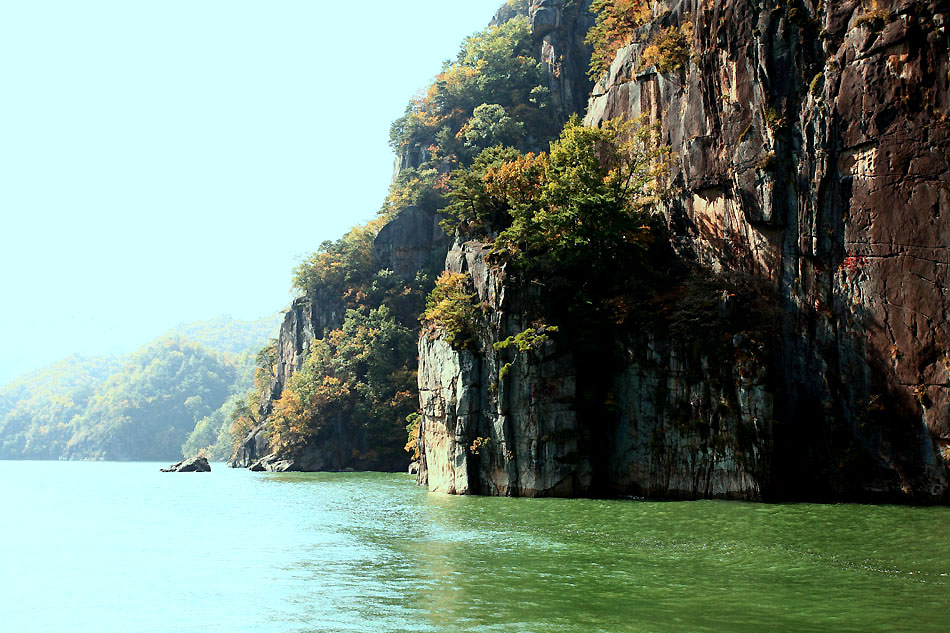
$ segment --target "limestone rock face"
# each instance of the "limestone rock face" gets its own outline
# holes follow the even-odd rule
[[[427,268],[433,258],[441,259],[452,242],[439,226],[439,218],[436,214],[418,207],[408,207],[382,228],[374,240],[373,251],[376,261],[388,263],[388,268],[404,279],[411,279],[419,271]]]
[[[590,486],[590,470],[583,462],[579,448],[580,431],[573,408],[576,384],[572,360],[550,341],[541,349],[513,357],[491,345],[529,327],[519,305],[521,298],[506,285],[505,269],[492,267],[486,260],[487,247],[476,241],[456,244],[446,257],[446,266],[450,271],[471,273],[479,301],[489,307],[488,323],[480,330],[474,351],[453,349],[444,339],[420,337],[418,382],[423,416],[420,429],[421,455],[419,480],[434,491],[458,494],[486,494],[508,496],[573,496],[585,494]]]
[[[707,355],[689,353],[681,340],[678,345],[652,337],[625,345],[629,363],[614,379],[617,413],[607,433],[605,489],[615,494],[676,498],[727,498],[753,500],[761,499],[769,484],[773,406],[773,395],[769,389],[766,351],[740,334],[735,336],[716,363]]]
[[[873,10],[867,2],[752,3],[737,1],[654,2],[656,21],[645,26],[616,58],[607,76],[595,86],[585,123],[593,126],[609,118],[645,116],[661,124],[664,139],[677,154],[674,175],[683,192],[666,211],[681,253],[714,270],[744,270],[770,280],[781,298],[783,337],[775,392],[773,473],[777,495],[930,501],[947,500],[950,433],[950,334],[947,325],[950,218],[946,215],[950,151],[947,3],[882,1]],[[642,53],[660,28],[692,24],[692,53],[682,68],[665,74],[644,63]]]
[[[776,341],[761,341],[739,335],[709,354],[688,337],[667,341],[654,332],[616,343],[628,360],[611,378],[610,422],[595,428],[577,428],[577,363],[551,343],[540,353],[515,359],[505,379],[498,379],[502,360],[490,345],[523,328],[516,285],[484,263],[483,248],[476,243],[458,244],[446,260],[449,270],[470,270],[480,299],[492,307],[491,321],[472,350],[453,350],[441,340],[420,340],[423,462],[419,480],[433,490],[490,494],[641,494],[653,496],[947,502],[950,498],[950,332],[947,325],[950,164],[950,71],[947,2],[783,2],[681,0],[651,3],[654,16],[618,54],[607,75],[595,85],[585,122],[593,127],[611,118],[643,116],[661,126],[663,141],[675,151],[672,179],[678,193],[664,211],[677,256],[716,273],[741,273],[766,282],[776,298]],[[643,51],[671,26],[689,34],[692,49],[680,68],[664,73],[643,60]],[[565,23],[557,3],[534,0],[529,9],[536,35],[544,41]]]
[[[611,379],[612,415],[599,423],[578,421],[578,363],[550,339],[541,349],[522,354],[499,350],[493,345],[530,327],[522,310],[526,292],[506,278],[505,269],[486,263],[487,247],[476,241],[457,243],[447,256],[447,270],[470,273],[480,302],[489,307],[487,321],[479,330],[476,343],[467,349],[455,349],[439,337],[422,336],[419,345],[419,384],[422,415],[420,438],[422,458],[418,481],[436,492],[514,496],[641,495],[676,498],[761,499],[769,477],[773,396],[768,387],[768,354],[761,346],[738,334],[716,357],[689,352],[692,341],[667,342],[648,335],[641,340],[617,341],[625,349],[626,363]]]
[[[540,59],[548,72],[549,88],[560,117],[565,118],[576,112],[580,114],[584,111],[591,84],[587,76],[590,54],[590,49],[584,42],[588,30],[594,23],[594,17],[590,12],[591,0],[583,0],[579,2],[568,2],[564,0],[531,0],[529,11],[533,35],[540,47]]]

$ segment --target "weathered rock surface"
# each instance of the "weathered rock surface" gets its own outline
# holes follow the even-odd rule
[[[950,73],[947,2],[814,2],[687,1],[653,2],[654,17],[618,55],[606,77],[595,86],[585,123],[594,126],[610,118],[646,116],[662,126],[663,140],[676,152],[672,178],[680,191],[665,212],[678,255],[712,271],[738,271],[767,281],[778,299],[776,350],[739,337],[715,359],[687,352],[689,341],[670,341],[645,333],[641,340],[616,342],[628,349],[629,364],[612,379],[618,421],[599,437],[610,447],[567,462],[562,430],[571,428],[570,360],[548,349],[543,358],[519,359],[504,386],[505,403],[490,391],[499,364],[487,347],[519,328],[517,308],[498,301],[499,314],[475,353],[454,351],[438,340],[419,343],[425,460],[420,480],[435,490],[497,494],[582,494],[592,479],[601,490],[657,496],[840,499],[946,503],[950,497],[950,332],[947,327],[950,164]],[[642,53],[661,29],[691,24],[692,51],[683,67],[665,74],[642,62]],[[477,248],[463,244],[449,256],[449,269],[469,265],[478,291],[500,297],[513,291],[490,270],[471,265]],[[556,22],[546,1],[531,3],[539,34]],[[536,395],[550,363],[560,382]],[[498,446],[473,455],[472,442],[482,435]]]
[[[211,472],[211,467],[206,457],[201,456],[197,456],[179,462],[161,470],[161,472]]]
[[[570,1],[560,0],[532,0],[519,9],[505,3],[499,10],[490,24],[495,25],[502,24],[519,15],[525,15],[530,19],[532,35],[538,44],[537,57],[545,66],[548,76],[548,87],[551,91],[558,118],[565,119],[576,113],[582,113],[585,109],[592,84],[587,77],[590,54],[590,47],[583,43],[587,32],[594,23],[594,17],[590,10],[591,0]]]
[[[460,494],[486,494],[512,496],[643,495],[685,498],[706,497],[760,499],[769,474],[773,397],[768,389],[766,351],[746,336],[737,333],[723,351],[692,353],[693,341],[668,342],[649,335],[640,340],[616,341],[625,351],[626,363],[610,380],[610,415],[595,419],[579,410],[578,362],[549,339],[539,351],[515,352],[495,349],[495,344],[530,327],[522,307],[526,292],[506,278],[505,269],[486,263],[487,248],[476,240],[456,245],[447,257],[447,270],[470,273],[479,301],[490,309],[472,349],[454,349],[442,339],[420,338],[420,366],[418,376],[422,414],[420,441],[422,456],[419,481],[433,491]]]
[[[572,360],[550,342],[540,350],[511,357],[505,352],[493,349],[492,344],[524,330],[530,325],[518,306],[519,298],[506,283],[504,268],[491,267],[486,261],[487,248],[475,241],[456,245],[446,259],[447,270],[470,273],[480,301],[489,307],[489,321],[479,334],[476,351],[456,350],[440,339],[421,338],[418,379],[423,417],[420,430],[421,458],[419,477],[431,490],[457,494],[487,494],[509,496],[557,495],[572,496],[585,494],[590,486],[590,468],[580,461],[579,441],[580,432],[573,406],[576,384]],[[503,377],[499,377],[504,364],[511,363]]]
[[[432,212],[412,205],[401,212],[381,229],[374,241],[373,251],[376,261],[386,263],[387,267],[403,279],[411,279],[420,271],[431,267],[438,268],[452,241],[439,226],[439,216]],[[433,259],[440,260],[433,263]]]
[[[745,269],[772,281],[783,303],[782,361],[775,418],[774,479],[782,493],[928,501],[947,499],[947,447],[950,440],[947,267],[950,261],[944,244],[950,231],[946,214],[950,145],[947,2],[879,2],[875,9],[862,2],[759,4],[733,2],[656,3],[659,19],[618,55],[607,78],[596,86],[586,123],[593,125],[611,117],[646,115],[662,124],[664,138],[678,154],[676,172],[684,192],[668,212],[683,253],[714,269]],[[641,54],[652,29],[692,21],[694,53],[684,69],[664,75],[642,65]]]
[[[591,0],[583,0],[579,2],[566,2],[562,0],[532,0],[529,7],[532,34],[540,46],[540,58],[548,73],[549,88],[560,118],[566,118],[575,113],[583,113],[592,84],[587,77],[590,49],[584,42],[588,30],[594,23],[594,16],[589,12]]]

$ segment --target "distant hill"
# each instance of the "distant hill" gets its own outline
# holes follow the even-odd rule
[[[279,324],[279,315],[275,313],[253,321],[244,321],[225,316],[206,321],[201,321],[181,324],[165,333],[159,338],[172,337],[182,337],[198,343],[219,353],[240,354],[246,351],[256,352],[267,344],[269,338],[276,337]]]
[[[0,459],[54,459],[169,460],[178,458],[187,439],[192,454],[205,448],[219,458],[230,448],[230,397],[249,388],[256,354],[276,332],[279,318],[274,315],[254,321],[240,321],[229,317],[180,325],[128,356],[115,357],[70,356],[0,387]],[[198,422],[202,432],[194,434]]]
[[[123,361],[114,357],[90,357],[74,355],[23,376],[0,389],[0,458],[16,458],[50,459],[59,457],[64,451],[69,436],[66,430],[73,419],[84,411],[90,399],[102,386],[111,374],[120,368]]]

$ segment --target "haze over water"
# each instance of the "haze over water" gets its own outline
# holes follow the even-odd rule
[[[0,595],[3,630],[62,633],[71,631],[384,632],[406,631],[659,632],[946,631],[950,591],[950,508],[838,505],[766,505],[723,502],[666,502],[450,497],[428,493],[403,474],[271,474],[227,469],[218,463],[211,474],[164,474],[152,463],[0,462],[5,508],[0,551],[4,587]]]

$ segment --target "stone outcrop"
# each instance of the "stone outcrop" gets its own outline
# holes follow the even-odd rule
[[[715,273],[739,272],[766,282],[775,298],[777,335],[768,342],[738,334],[710,355],[695,351],[692,341],[646,332],[638,340],[616,341],[627,351],[628,363],[612,374],[612,422],[594,434],[608,449],[587,448],[572,456],[568,437],[577,424],[572,404],[572,360],[550,347],[536,357],[519,359],[493,394],[499,363],[489,346],[523,326],[502,272],[476,267],[477,245],[459,245],[446,267],[471,270],[478,294],[503,298],[476,350],[453,350],[441,341],[420,341],[420,376],[425,462],[419,479],[435,490],[497,494],[582,494],[586,491],[680,497],[789,498],[945,502],[950,498],[950,333],[947,329],[950,162],[950,68],[946,2],[768,2],[684,0],[652,3],[654,20],[641,28],[594,89],[585,123],[594,126],[610,118],[643,116],[661,125],[663,141],[675,151],[672,179],[678,193],[664,211],[673,244],[680,258]],[[679,68],[664,73],[644,60],[643,52],[671,27],[689,34],[691,49]],[[537,34],[559,23],[549,2],[530,3]]]
[[[309,352],[312,340],[324,338],[329,331],[342,326],[345,310],[342,297],[325,293],[314,296],[298,297],[285,312],[276,344],[276,355],[271,379],[264,386],[258,414],[261,421],[240,443],[228,462],[229,466],[260,471],[340,471],[345,469],[399,471],[406,467],[406,459],[374,458],[365,433],[351,428],[342,420],[325,420],[319,436],[277,453],[269,440],[269,419],[290,377],[301,368]],[[382,227],[374,240],[373,253],[377,269],[389,269],[404,279],[409,279],[435,261],[442,261],[451,241],[438,226],[438,218],[435,212],[410,206]]]
[[[422,414],[420,481],[427,483],[430,490],[458,494],[485,494],[515,496],[553,495],[570,496],[586,494],[590,485],[590,469],[579,461],[580,430],[573,407],[576,384],[572,359],[550,341],[540,349],[514,357],[492,345],[529,327],[518,291],[507,284],[504,268],[492,267],[486,260],[487,250],[480,242],[457,243],[446,259],[448,271],[471,274],[479,302],[488,307],[486,321],[472,350],[456,350],[440,338],[420,337],[420,362],[418,376]]]
[[[161,472],[211,472],[211,467],[206,457],[201,456],[197,456],[179,462],[161,470]]]
[[[774,397],[769,388],[767,349],[740,332],[719,348],[695,350],[693,340],[672,342],[652,335],[614,343],[624,348],[624,363],[608,380],[606,413],[592,415],[580,409],[579,387],[592,379],[582,374],[592,370],[550,339],[539,348],[522,353],[496,347],[498,343],[531,327],[525,306],[531,292],[506,277],[505,266],[493,266],[486,261],[488,249],[477,240],[456,244],[445,261],[448,271],[470,274],[478,302],[488,309],[473,346],[456,350],[439,337],[422,336],[419,344],[420,364],[418,377],[423,418],[420,429],[421,463],[419,481],[435,492],[516,496],[641,495],[687,498],[711,497],[759,500],[768,481]],[[721,309],[730,310],[727,297]]]
[[[291,375],[300,368],[309,351],[310,342],[341,326],[346,310],[339,296],[317,296],[296,298],[285,314],[278,340],[274,376],[264,388],[259,414],[263,421],[253,429],[239,446],[229,462],[230,466],[264,470],[341,470],[348,467],[360,468],[368,465],[350,456],[361,454],[365,439],[346,432],[343,424],[325,424],[331,430],[308,444],[275,454],[268,440],[268,417]],[[591,85],[585,74],[590,51],[583,42],[585,33],[594,20],[589,11],[590,1],[536,0],[505,5],[497,13],[491,24],[500,24],[519,15],[527,15],[531,21],[537,56],[548,71],[549,84],[558,118],[565,119],[572,114],[583,111]],[[431,268],[436,272],[441,267],[451,242],[438,225],[438,217],[433,209],[422,207],[410,207],[403,210],[380,230],[374,241],[373,254],[379,268],[387,268],[406,281],[418,272]],[[402,169],[417,167],[428,159],[427,148],[412,146],[396,157],[394,178]],[[378,465],[385,469],[403,470],[406,464]]]
[[[555,107],[562,119],[584,111],[591,85],[587,77],[590,49],[584,42],[586,34],[595,21],[590,9],[591,0],[568,2],[561,0],[531,0],[528,12],[531,22],[532,34],[540,46],[540,59],[548,72],[549,84]]]
[[[439,226],[439,218],[437,214],[419,207],[411,206],[400,212],[396,218],[382,227],[374,241],[373,252],[376,261],[386,263],[387,267],[403,279],[411,279],[420,271],[431,268],[438,269],[441,265],[441,260],[451,244],[451,240]]]
[[[782,362],[775,419],[775,482],[781,493],[891,499],[940,500],[948,493],[946,449],[950,438],[947,347],[947,226],[948,156],[948,5],[944,2],[814,2],[753,4],[737,1],[654,3],[658,21],[646,27],[616,58],[608,76],[595,87],[586,121],[590,126],[616,116],[646,116],[662,125],[664,139],[678,155],[675,172],[683,192],[667,212],[683,254],[712,269],[746,270],[771,281],[781,298],[783,319]],[[643,62],[642,53],[660,28],[691,23],[693,54],[681,70],[663,75]]]

